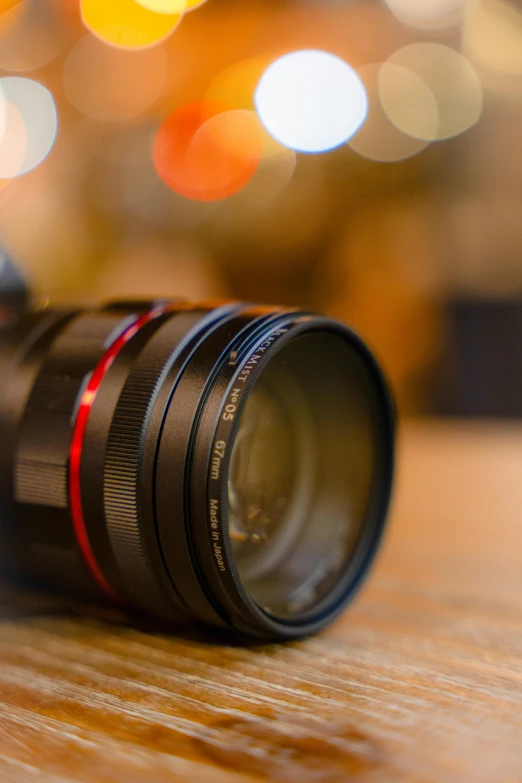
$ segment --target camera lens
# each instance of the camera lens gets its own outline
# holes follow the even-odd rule
[[[317,631],[340,612],[365,576],[379,542],[388,509],[393,469],[394,411],[381,371],[363,343],[345,326],[313,314],[235,304],[126,303],[91,311],[46,311],[30,314],[0,334],[0,419],[5,445],[0,456],[0,566],[13,580],[94,601],[110,600],[130,609],[148,612],[172,623],[201,622],[264,638],[291,638]]]

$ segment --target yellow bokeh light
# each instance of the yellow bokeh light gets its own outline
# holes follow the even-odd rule
[[[178,13],[173,14],[155,13],[140,5],[134,0],[81,0],[81,12],[84,23],[91,32],[106,43],[118,48],[129,49],[136,49],[145,48],[155,45],[169,36],[177,26],[182,18],[182,14]]]
[[[384,62],[379,73],[379,96],[382,107],[388,118],[399,130],[408,135],[418,139],[430,141],[436,139],[439,129],[439,114],[437,102],[433,94],[425,82],[415,73],[403,67]]]
[[[483,106],[482,87],[479,79],[471,63],[458,52],[442,44],[430,43],[416,43],[405,47],[397,51],[387,60],[387,64],[401,67],[413,73],[425,83],[433,95],[438,107],[439,122],[438,131],[433,138],[439,140],[448,139],[464,132],[474,125],[480,118]]]
[[[205,96],[205,100],[214,101],[227,105],[231,108],[255,110],[254,99],[255,91],[263,74],[274,58],[266,57],[255,57],[234,64],[220,73],[212,82]]]
[[[494,74],[518,77],[522,76],[522,11],[504,0],[488,0],[488,2],[482,2],[477,10],[468,17],[463,34],[463,50],[480,67]]]
[[[206,0],[187,0],[187,11],[195,10],[208,1]]]
[[[348,143],[351,148],[362,156],[371,160],[381,162],[395,162],[409,158],[419,153],[428,146],[429,141],[414,138],[404,133],[390,121],[383,109],[380,99],[379,82],[382,68],[381,64],[370,64],[362,67],[358,70],[358,74],[366,89],[369,103],[367,119],[362,127]]]
[[[187,7],[187,0],[136,0],[137,3],[143,7],[155,13],[162,14],[183,14]]]

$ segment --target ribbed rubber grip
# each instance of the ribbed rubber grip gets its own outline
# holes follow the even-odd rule
[[[139,497],[141,481],[154,481],[152,476],[141,476],[142,452],[150,415],[167,374],[186,349],[189,337],[205,320],[207,310],[182,310],[174,312],[150,340],[135,362],[120,396],[113,416],[106,449],[104,476],[104,507],[107,529],[113,551],[129,597],[143,608],[157,613],[159,605],[165,605],[165,596],[161,588],[160,574],[155,570],[153,553],[160,552],[158,541],[151,542],[151,526],[142,523]],[[160,571],[165,573],[162,558]]]
[[[168,364],[175,345],[172,341],[162,339],[164,329],[151,340],[143,356],[136,363],[119,398],[111,426],[106,449],[104,477],[104,504],[108,534],[123,578],[134,600],[139,600],[146,608],[157,607],[158,603],[157,593],[159,589],[157,579],[151,569],[150,558],[146,552],[144,539],[140,524],[138,502],[138,486],[140,478],[140,455],[143,435],[151,408],[165,368]],[[164,344],[156,348],[158,342]]]

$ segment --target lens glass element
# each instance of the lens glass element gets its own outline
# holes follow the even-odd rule
[[[255,602],[268,613],[278,618],[293,619],[314,609],[333,591],[354,556],[367,515],[376,469],[376,403],[368,370],[347,340],[332,332],[309,332],[291,340],[269,361],[251,391],[241,415],[231,457],[228,487],[229,535],[234,558],[242,583]]]

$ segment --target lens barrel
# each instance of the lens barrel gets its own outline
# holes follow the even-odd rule
[[[263,638],[292,638],[318,631],[341,611],[362,581],[377,549],[387,514],[392,486],[395,424],[393,403],[378,365],[361,340],[345,326],[315,314],[242,304],[126,303],[89,311],[44,310],[27,315],[0,333],[0,568],[13,581],[94,602],[111,601],[174,623],[204,623]]]

